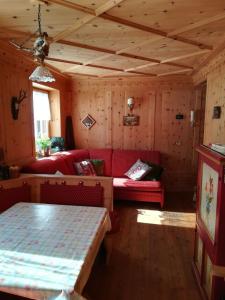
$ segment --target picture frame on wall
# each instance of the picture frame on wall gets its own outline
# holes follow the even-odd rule
[[[88,129],[91,129],[92,127],[96,122],[94,118],[89,114],[88,114],[81,120],[83,121],[81,121],[84,126]]]
[[[216,219],[217,201],[218,191],[219,175],[217,171],[215,170],[210,166],[204,162],[203,161],[202,168],[202,180],[201,185],[200,208],[200,215],[203,222],[210,238],[213,243],[215,242]]]
[[[123,117],[123,125],[126,126],[137,126],[139,125],[139,121],[140,117],[137,115],[127,115]]]

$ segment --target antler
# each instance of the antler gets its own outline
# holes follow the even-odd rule
[[[19,97],[17,99],[17,103],[21,103],[24,99],[25,98],[27,97],[26,91],[21,89],[19,93]]]

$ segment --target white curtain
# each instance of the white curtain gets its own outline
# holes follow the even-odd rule
[[[50,107],[49,101],[48,94],[44,92],[34,91],[33,92],[33,104],[34,120],[51,120]]]

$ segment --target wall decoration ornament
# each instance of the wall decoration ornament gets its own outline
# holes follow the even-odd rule
[[[89,114],[87,114],[84,119],[81,120],[83,121],[81,121],[84,126],[89,129],[93,128],[92,127],[96,122],[93,117]]]
[[[218,177],[219,179],[218,172],[217,172],[205,163],[203,163],[202,168],[203,168],[202,172],[201,197],[200,208],[200,212],[201,218],[209,234],[209,236],[212,240],[214,242],[215,237],[216,215],[217,202],[218,184]]]
[[[11,111],[13,119],[16,120],[18,119],[19,110],[19,106],[22,101],[27,97],[26,91],[25,91],[21,89],[19,93],[19,96],[17,97],[13,96],[11,99]]]

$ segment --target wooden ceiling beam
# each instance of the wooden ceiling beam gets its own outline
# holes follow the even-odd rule
[[[161,62],[161,64],[164,64],[176,67],[181,68],[190,69],[188,70],[193,70],[193,67],[182,64],[179,64],[171,62],[164,62],[166,63]]]
[[[219,21],[225,19],[225,12],[205,19],[204,19],[189,25],[183,27],[173,31],[169,33],[168,32],[168,36],[175,36],[192,30],[214,22]]]
[[[75,75],[79,76],[92,77],[98,78],[100,76],[96,75],[92,75],[83,73],[78,73],[68,72],[67,75],[72,76],[77,76]]]
[[[47,3],[57,4],[65,7],[71,9],[78,11],[79,11],[92,15],[96,16],[95,15],[95,10],[93,9],[88,8],[84,6],[78,4],[65,0],[47,0]]]
[[[122,56],[123,57],[135,59],[140,60],[151,62],[156,63],[160,63],[160,60],[156,59],[150,58],[145,57],[131,54],[125,53],[120,53],[122,54],[118,54],[118,56]],[[116,53],[115,54],[116,56]]]
[[[95,15],[98,16],[102,15],[102,14],[111,9],[119,4],[125,0],[108,0],[107,2],[96,9],[95,10]]]
[[[127,71],[127,73],[130,73],[139,75],[152,76],[157,76],[157,74],[150,73],[146,73],[133,71]]]
[[[181,70],[173,71],[162,73],[157,75],[158,77],[162,76],[171,75],[177,74],[184,73],[189,71],[190,73],[190,69],[185,69]]]
[[[80,62],[79,62],[68,60],[61,59],[49,57],[46,57],[45,60],[46,62],[46,60],[51,61],[60,62],[64,63],[73,64],[81,66],[84,65]]]
[[[132,71],[148,67],[154,66],[160,64],[158,63],[150,63],[146,64],[130,68],[124,70],[126,71],[129,72],[127,71]]]
[[[210,50],[206,49],[198,51],[197,51],[187,54],[178,56],[163,60],[160,62],[165,63],[170,62],[183,59],[192,57],[197,56],[203,54],[205,54],[211,52]]]
[[[99,65],[93,64],[89,64],[85,65],[88,67],[92,67],[106,70],[116,71],[120,71],[124,72],[124,70],[119,68],[109,67]]]
[[[84,49],[91,50],[103,53],[114,54],[115,54],[115,51],[107,49],[94,46],[89,45],[76,42],[69,41],[65,40],[61,40],[61,39],[57,41],[57,43],[70,46]]]

